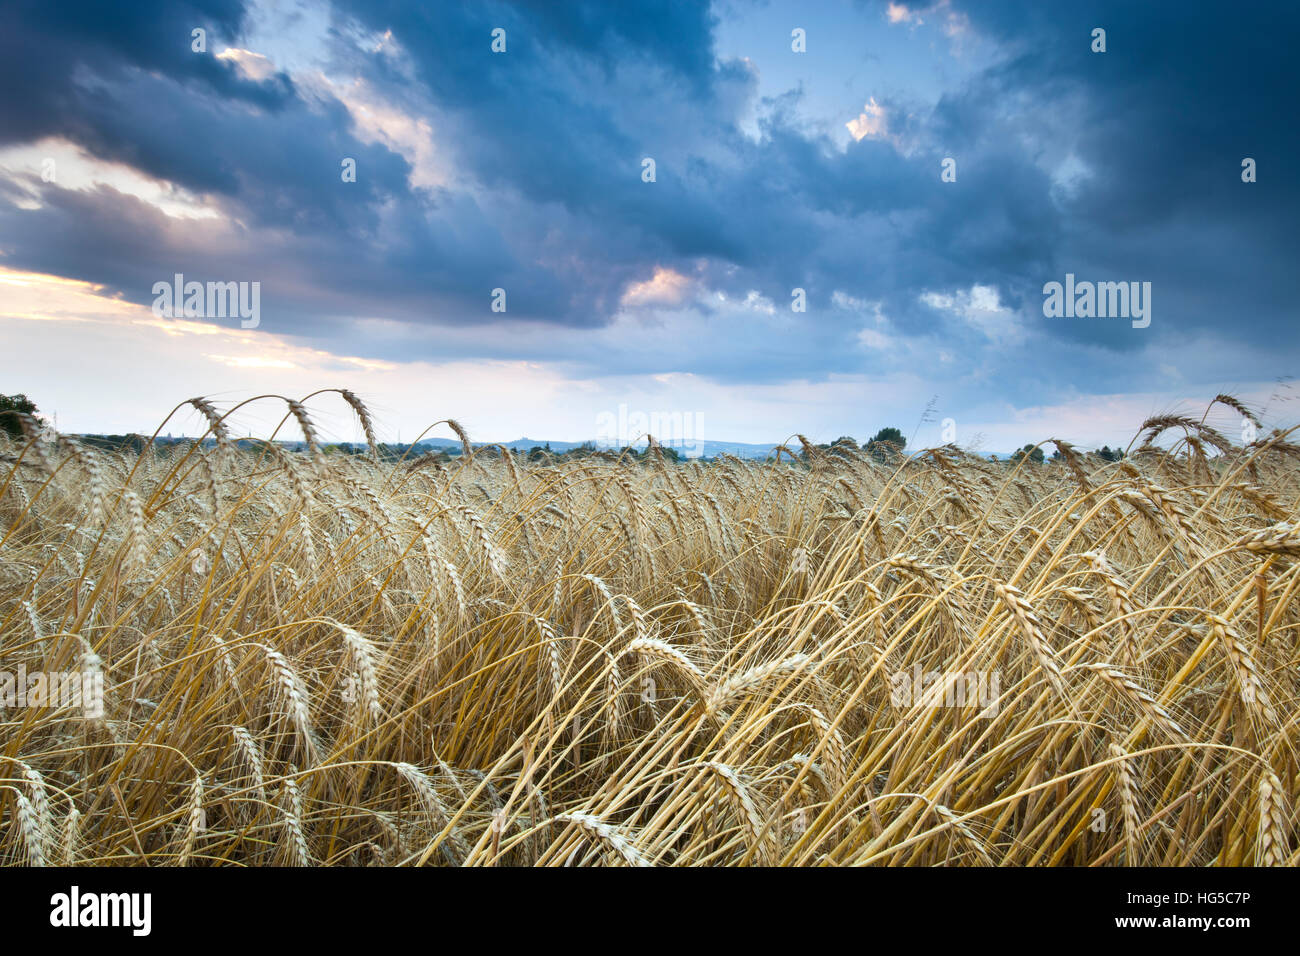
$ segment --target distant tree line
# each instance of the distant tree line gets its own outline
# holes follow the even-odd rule
[[[549,445],[534,445],[526,451],[515,449],[510,450],[511,455],[538,463],[581,459],[595,456],[625,458],[643,461],[653,456],[651,449],[628,446],[621,449],[597,449],[593,443],[587,442],[563,452],[554,452]],[[841,436],[831,443],[816,445],[818,449],[830,452],[839,449],[864,451],[877,461],[886,461],[902,452],[908,442],[899,428],[887,425],[862,446],[851,436]],[[0,394],[0,429],[16,442],[23,437],[20,415],[30,415],[43,425],[36,404],[23,393],[9,395]],[[460,446],[435,447],[382,443],[376,446],[381,461],[394,462],[427,454],[442,462],[449,462],[463,453]],[[127,449],[140,453],[148,444],[150,439],[138,434],[80,435],[80,440],[86,445],[107,451]],[[324,454],[369,455],[369,448],[365,443],[341,442],[322,445]],[[1027,458],[1033,464],[1042,464],[1046,458],[1041,447],[1028,443],[1010,455],[1009,463],[1015,465]],[[1123,450],[1104,446],[1094,453],[1107,462],[1116,462],[1126,457]],[[676,463],[682,460],[679,450],[661,445],[658,450],[665,461]],[[502,446],[482,445],[476,453],[487,458],[500,457]],[[255,449],[261,445],[261,441],[250,439],[234,439],[234,446]],[[155,446],[187,443],[191,439],[154,438]],[[297,449],[306,448],[303,442],[282,442],[286,446]],[[214,438],[208,437],[201,441],[206,447],[215,444]],[[1063,456],[1058,448],[1052,455],[1054,461]]]
[[[882,428],[865,445],[861,445],[851,436],[841,436],[831,443],[816,445],[818,449],[831,452],[838,448],[865,451],[878,461],[883,461],[903,450],[907,442],[899,429],[891,426]],[[807,455],[804,453],[800,456],[806,459]]]

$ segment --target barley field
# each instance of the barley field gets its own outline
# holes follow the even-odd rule
[[[1205,423],[1251,412],[1220,395],[1201,417],[1160,416],[1140,425],[1128,457],[1112,463],[1049,439],[1046,461],[994,462],[948,445],[905,457],[796,441],[775,461],[671,462],[658,452],[535,461],[472,443],[455,421],[438,422],[431,434],[461,437],[462,454],[391,457],[376,445],[370,412],[351,392],[327,391],[299,401],[262,397],[255,406],[286,418],[279,438],[306,441],[303,452],[230,438],[247,405],[224,410],[197,398],[172,413],[206,417],[209,441],[112,452],[47,432],[0,445],[0,673],[73,672],[104,685],[102,711],[67,705],[0,710],[0,860],[8,865],[877,866],[1296,865],[1297,759],[1300,447],[1276,430],[1244,448]],[[354,414],[370,440],[369,454],[325,454],[311,417],[325,407]]]

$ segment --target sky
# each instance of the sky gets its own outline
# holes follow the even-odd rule
[[[996,453],[1057,436],[1087,447],[1128,442],[1143,419],[1159,412],[1200,413],[1222,391],[1261,410],[1267,427],[1297,423],[1300,186],[1286,165],[1300,154],[1295,109],[1300,6],[998,0],[738,2],[466,2],[143,0],[126,5],[20,0],[7,4],[0,55],[0,393],[26,392],[66,432],[152,432],[185,398],[205,394],[223,408],[256,396],[350,387],[372,408],[383,440],[412,439],[440,419],[457,418],[476,440],[595,438],[601,420],[687,422],[691,438],[776,443],[800,432],[819,442],[897,425],[916,447],[951,441]],[[158,283],[257,283],[256,327],[226,314],[160,315]],[[1045,285],[1067,279],[1145,290],[1146,317],[1045,315]],[[358,440],[361,431],[336,395],[311,403],[327,440]],[[283,404],[261,399],[235,413],[235,432],[264,435],[281,420]],[[202,420],[189,408],[168,419],[163,432],[200,434]],[[1231,435],[1240,423],[1220,407],[1210,420]]]

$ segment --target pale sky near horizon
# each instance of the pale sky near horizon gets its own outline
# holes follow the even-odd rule
[[[1267,428],[1300,422],[1291,382],[1300,354],[1296,259],[1300,190],[1287,167],[1300,138],[1289,116],[1297,78],[1287,53],[1300,13],[1284,3],[1255,19],[1200,2],[1169,8],[1120,2],[843,2],[443,3],[205,0],[123,6],[16,2],[0,42],[0,393],[26,392],[68,432],[152,432],[175,405],[202,393],[223,408],[253,396],[349,387],[370,404],[383,439],[411,439],[437,419],[458,418],[476,440],[586,440],[621,406],[653,416],[688,416],[697,439],[778,443],[800,431],[819,442],[896,425],[919,446],[941,443],[943,419],[953,419],[956,441],[996,453],[1055,436],[1089,447],[1127,443],[1142,420],[1164,411],[1200,416],[1216,393],[1229,392],[1262,411]],[[1127,317],[1047,318],[1042,287],[1069,274],[1087,282],[1151,282],[1150,326],[1135,329]],[[227,317],[159,318],[153,287],[179,273],[194,281],[260,283],[258,327]],[[311,405],[328,439],[360,438],[346,406],[333,395]],[[234,416],[235,433],[265,434],[281,420],[283,405],[264,399]],[[201,419],[186,408],[162,431],[197,434]],[[1217,407],[1209,421],[1239,441],[1237,416]],[[1093,28],[1106,28],[1106,52],[1093,52]],[[1244,158],[1253,158],[1258,181],[1242,182]],[[492,52],[493,29],[505,29],[505,52]],[[506,311],[492,311],[493,289],[505,289]],[[807,311],[792,311],[792,289],[803,289]],[[655,182],[643,181],[644,158],[655,159]]]

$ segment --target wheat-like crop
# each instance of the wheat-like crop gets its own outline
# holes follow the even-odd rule
[[[791,442],[774,461],[672,462],[663,450],[525,458],[499,446],[476,446],[457,421],[438,422],[460,440],[455,454],[381,445],[375,420],[357,394],[334,389],[275,407],[302,446],[234,439],[246,409],[190,399],[208,432],[201,441],[113,450],[25,423],[20,441],[0,437],[0,864],[165,865],[1294,865],[1300,857],[1290,808],[1300,805],[1296,704],[1300,696],[1300,472],[1285,433],[1239,448],[1194,416],[1165,416],[1142,423],[1137,453],[1115,464],[1056,440],[1058,459],[995,463],[947,446],[911,455]],[[101,693],[90,703],[16,693],[15,674],[77,675]],[[339,452],[317,428],[329,401],[357,419],[367,439],[365,454]]]

